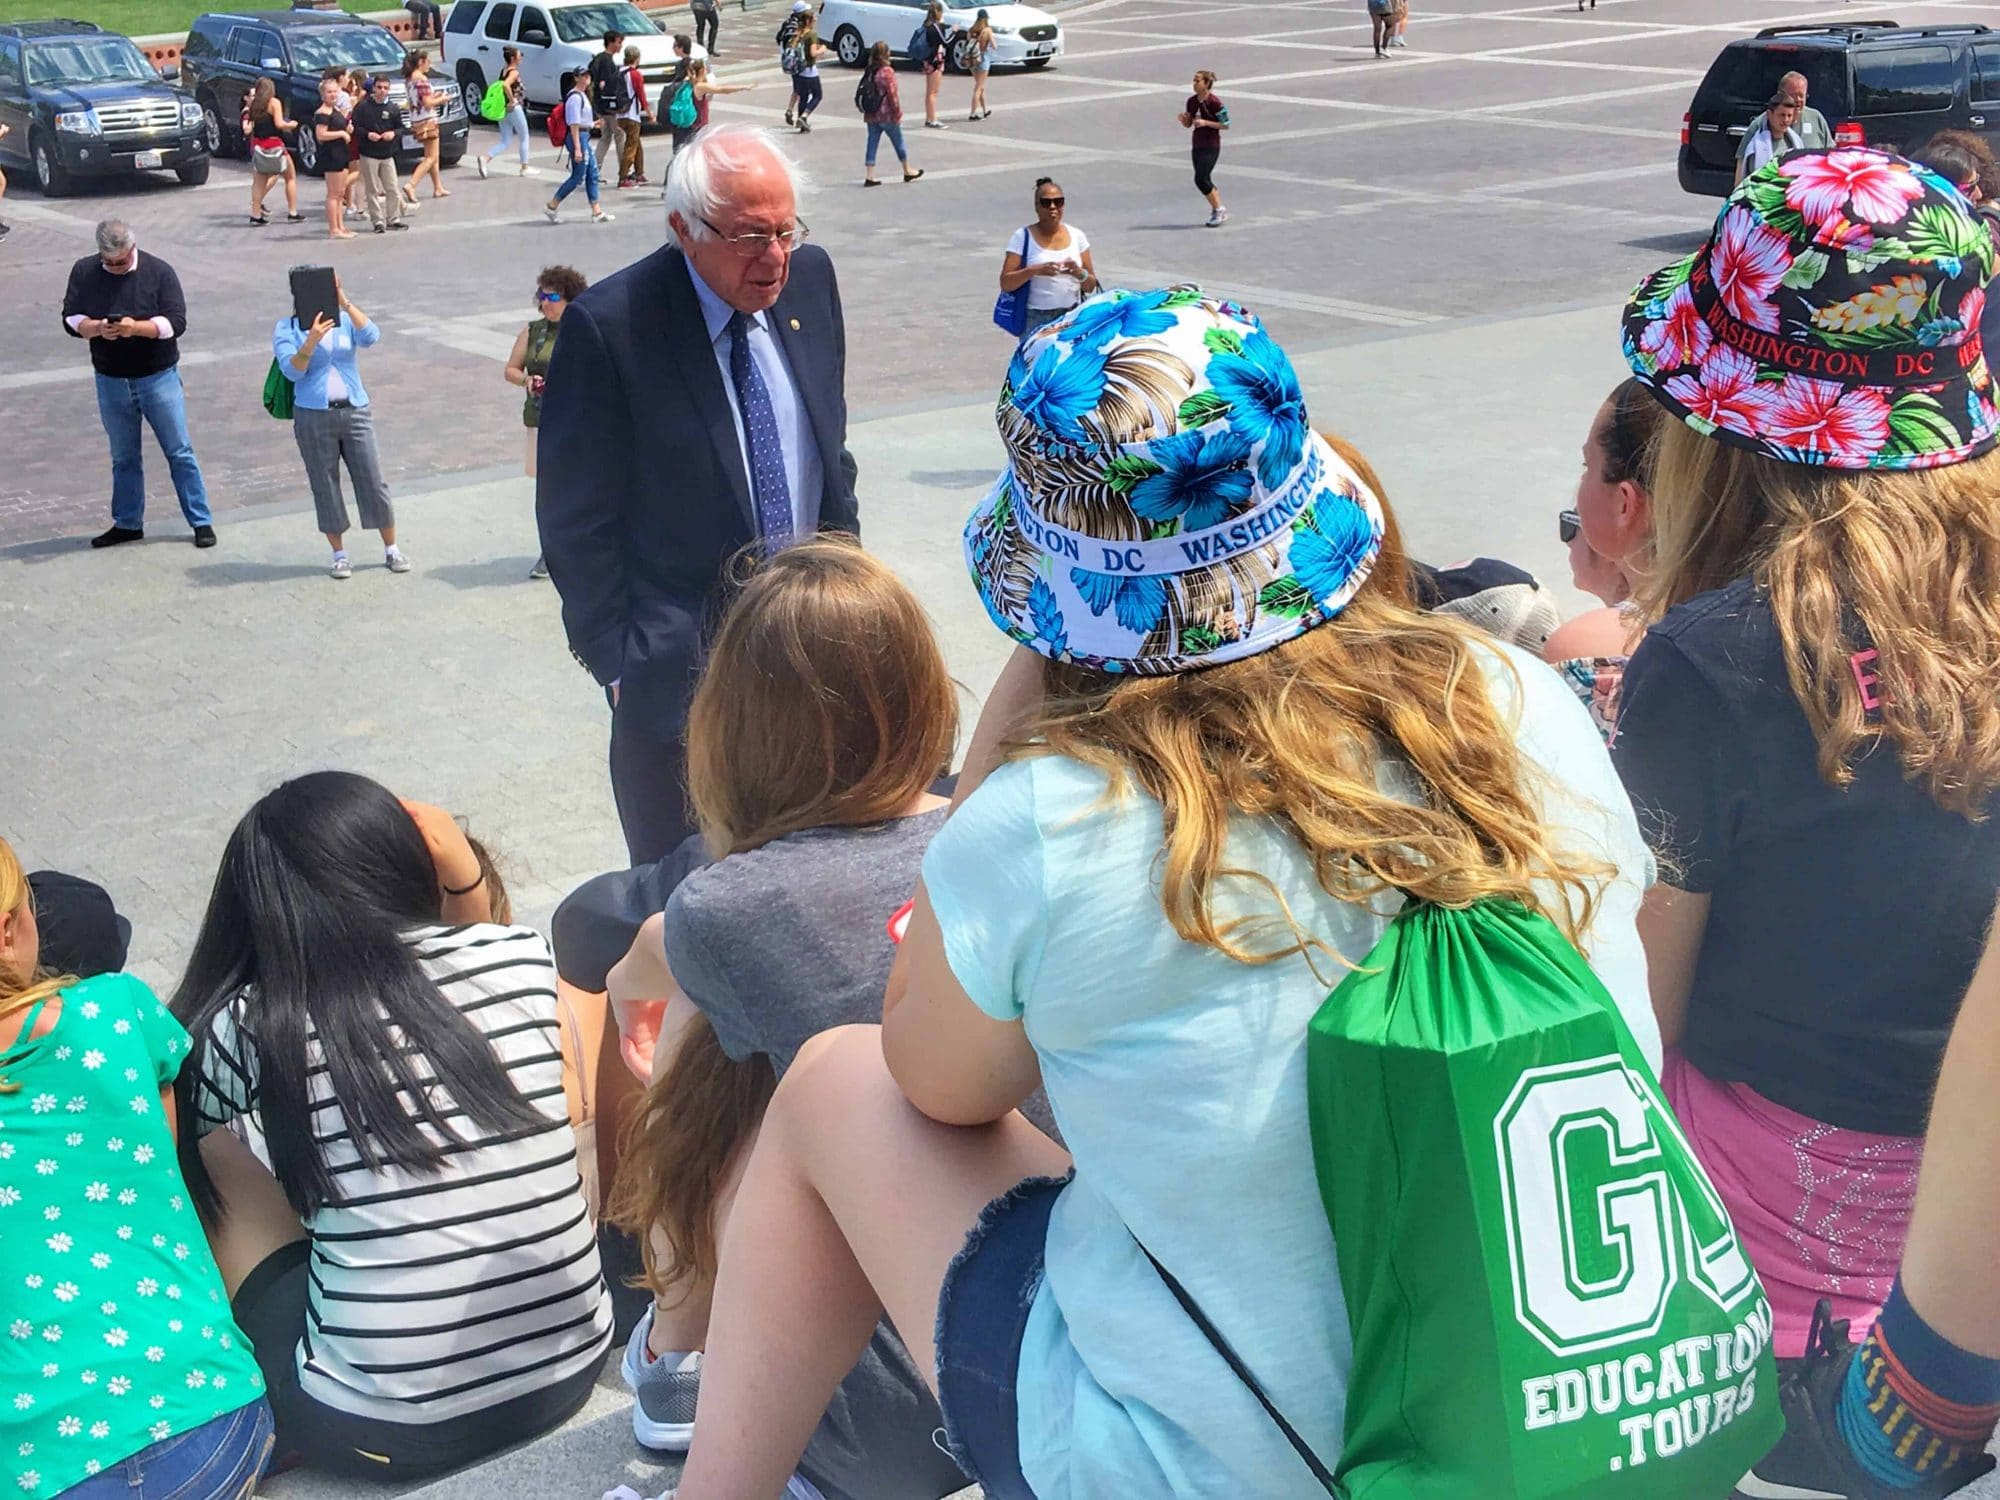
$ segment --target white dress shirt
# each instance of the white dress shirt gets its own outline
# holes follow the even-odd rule
[[[767,389],[779,435],[792,512],[794,537],[808,537],[817,532],[825,472],[809,418],[781,344],[771,327],[769,310],[751,316],[750,353]],[[730,367],[734,341],[728,324],[736,311],[709,288],[689,261],[688,272],[699,301],[736,430],[746,484],[752,486],[748,441]]]

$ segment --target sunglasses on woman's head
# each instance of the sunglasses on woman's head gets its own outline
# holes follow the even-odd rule
[[[1565,545],[1573,542],[1580,533],[1580,514],[1574,510],[1564,510],[1559,513],[1559,538]]]

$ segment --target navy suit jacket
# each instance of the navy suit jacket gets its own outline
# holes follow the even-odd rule
[[[727,563],[755,539],[753,500],[726,391],[684,255],[670,245],[586,289],[565,312],[547,379],[540,417],[536,513],[542,549],[561,600],[564,627],[573,653],[601,684],[620,683],[619,715],[641,731],[664,740],[678,738],[704,653],[704,637],[728,599]],[[834,268],[824,249],[808,244],[794,251],[785,288],[766,318],[783,348],[819,450],[824,481],[819,507],[820,529],[858,533],[853,461],[846,451],[845,328]]]

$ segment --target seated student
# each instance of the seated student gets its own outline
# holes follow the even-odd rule
[[[1378,499],[1309,428],[1286,355],[1240,306],[1149,296],[1093,299],[1018,360],[999,414],[1011,468],[967,526],[968,559],[989,614],[1020,644],[981,716],[954,812],[932,842],[879,1027],[844,1027],[806,1042],[776,1089],[724,1230],[700,1413],[679,1500],[762,1500],[778,1490],[826,1401],[885,1309],[940,1396],[949,1445],[990,1496],[1302,1496],[1314,1483],[1287,1440],[1179,1307],[1145,1252],[1158,1256],[1220,1327],[1300,1434],[1322,1453],[1339,1452],[1353,1356],[1333,1240],[1316,1185],[1306,1100],[1304,1032],[1344,965],[1365,957],[1405,893],[1455,904],[1506,897],[1547,915],[1587,953],[1648,1057],[1657,1056],[1634,917],[1649,861],[1600,739],[1553,673],[1460,621],[1416,611]],[[1142,574],[1097,575],[1040,549],[1129,547],[1166,519],[1249,533],[1234,553],[1191,566],[1181,546],[1157,543]],[[1155,437],[1157,413],[1211,393],[1234,414],[1201,433]],[[1043,1083],[1070,1152],[1031,1127],[1016,1107]]]
[[[1662,423],[1659,405],[1635,378],[1622,381],[1598,410],[1585,441],[1575,506],[1560,517],[1562,540],[1568,545],[1574,585],[1604,601],[1601,608],[1588,611],[1559,626],[1546,643],[1544,657],[1564,675],[1608,738],[1614,731],[1624,666],[1644,626],[1632,597],[1634,573],[1643,566],[1651,536],[1651,494],[1656,435]]]
[[[272,1453],[272,1417],[248,1342],[228,1315],[223,1287],[177,1165],[171,1084],[188,1052],[188,1036],[141,981],[116,973],[81,980],[46,966],[26,877],[10,844],[0,839],[0,1245],[5,1247],[6,1294],[0,1298],[0,1394],[0,1487],[8,1495],[88,1500],[237,1500],[253,1488]]]
[[[483,871],[463,832],[437,808],[403,803],[364,776],[322,771],[284,783],[257,802],[232,832],[174,1009],[196,1040],[177,1095],[201,1147],[183,1153],[238,1320],[249,1334],[271,1392],[281,1450],[342,1471],[394,1478],[465,1464],[560,1424],[587,1399],[609,1343],[609,1313],[564,1102],[553,965],[533,930],[494,924]]]
[[[624,1137],[609,1216],[642,1240],[657,1302],[631,1335],[622,1371],[635,1392],[634,1435],[647,1448],[685,1450],[692,1430],[720,1230],[772,1088],[806,1040],[832,1026],[877,1018],[894,948],[884,925],[915,887],[925,848],[943,823],[947,801],[926,791],[949,760],[958,732],[955,689],[922,606],[889,568],[849,541],[825,538],[782,550],[760,566],[727,612],[692,702],[687,730],[689,798],[716,862],[687,875],[608,978],[628,1057],[654,1080]],[[965,1476],[930,1440],[939,1423],[937,1407],[903,1344],[883,1325],[838,1389],[798,1469],[829,1500],[932,1500],[963,1488]]]
[[[1987,362],[1970,358],[1962,315],[1974,307],[1992,255],[1913,260],[1905,230],[1985,244],[1959,197],[1885,151],[1796,152],[1759,177],[1784,191],[1734,200],[1701,251],[1643,283],[1626,312],[1625,353],[1662,412],[1653,476],[1651,560],[1640,578],[1640,602],[1652,624],[1626,667],[1614,757],[1663,867],[1642,914],[1652,993],[1670,1055],[1661,1083],[1764,1281],[1781,1361],[1824,1352],[1814,1308],[1823,1298],[1863,1333],[1891,1290],[1907,1227],[1931,1084],[2000,884],[2000,696],[2000,417]],[[1921,322],[1865,311],[1899,277],[1930,287]],[[1815,278],[1777,275],[1837,232],[1862,232],[1866,257],[1833,250]],[[1859,319],[1873,331],[1867,355],[1838,379],[1798,377],[1797,367],[1829,368]],[[1717,295],[1742,244],[1754,239],[1772,272]],[[1712,334],[1708,313],[1731,329],[1778,330],[1731,342]],[[1898,367],[1938,371],[1916,388]],[[1779,224],[1764,223],[1760,201],[1783,209]]]

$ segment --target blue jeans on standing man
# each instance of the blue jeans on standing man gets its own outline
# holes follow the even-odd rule
[[[569,173],[554,195],[554,202],[560,204],[579,185],[583,186],[588,200],[595,211],[599,203],[600,181],[596,155],[586,137],[579,154],[576,145],[571,145],[572,163]]]
[[[115,526],[135,530],[143,528],[145,505],[141,421],[150,426],[165,455],[184,516],[191,527],[211,525],[211,516],[203,478],[188,435],[182,379],[176,366],[150,376],[135,378],[95,375],[99,414],[110,441],[112,472],[112,517]]]
[[[874,169],[879,142],[883,136],[887,136],[899,161],[907,167],[907,155],[899,122],[879,122],[869,121],[867,125],[867,142],[865,158],[865,168]]]

